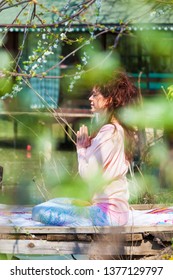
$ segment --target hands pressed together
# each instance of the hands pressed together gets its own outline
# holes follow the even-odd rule
[[[88,130],[87,126],[83,125],[82,125],[77,132],[77,148],[86,148],[91,145],[91,139],[89,135],[88,134]]]

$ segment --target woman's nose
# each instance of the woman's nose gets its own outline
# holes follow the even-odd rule
[[[93,95],[90,95],[89,97],[89,101],[91,101],[93,99]]]

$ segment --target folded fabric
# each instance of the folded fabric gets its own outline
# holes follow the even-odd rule
[[[148,225],[154,226],[155,225],[164,224],[166,225],[173,224],[173,207],[168,207],[170,208],[158,208],[147,210],[132,210],[130,211],[129,220],[127,225],[134,225],[139,226],[139,225],[143,226]]]
[[[129,226],[147,226],[152,225],[150,226],[159,225],[172,225],[173,223],[173,207],[166,207],[164,208],[156,208],[148,210],[133,210],[135,209],[130,210],[129,216],[129,220],[127,224]],[[0,204],[0,226],[13,226],[22,227],[22,226],[26,227],[41,226],[46,226],[43,223],[35,221],[32,220],[32,207],[18,206],[12,206]]]
[[[156,208],[148,211],[147,213],[150,214],[167,214],[165,213],[169,214],[173,214],[173,207],[165,207],[167,208],[163,207],[165,208]]]

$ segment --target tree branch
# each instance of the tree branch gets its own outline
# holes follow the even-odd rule
[[[58,22],[50,24],[32,24],[0,24],[1,27],[5,27],[12,28],[10,27],[17,28],[33,28],[33,25],[36,28],[55,27],[62,25],[66,22],[75,18],[76,17],[77,17],[83,12],[89,8],[96,0],[92,0],[84,2],[82,8],[74,14],[68,18],[62,20]],[[21,3],[27,3],[31,1],[29,1],[24,1]],[[6,7],[6,9],[8,8],[10,7]],[[2,10],[4,9],[0,9],[0,11]],[[18,5],[17,3],[16,5]]]
[[[2,8],[1,7],[0,12],[6,9],[9,9],[23,4],[31,2],[31,0],[27,0],[25,1],[19,2],[15,4],[11,5],[7,7]],[[5,2],[5,4],[6,4],[6,3]],[[3,5],[4,5],[4,4],[3,3]]]

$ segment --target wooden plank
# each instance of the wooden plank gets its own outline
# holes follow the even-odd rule
[[[68,254],[84,254],[89,255],[91,254],[98,255],[102,254],[107,255],[116,255],[124,253],[121,249],[119,244],[115,244],[115,247],[113,244],[105,242],[100,244],[99,242],[93,242],[89,243],[85,242],[56,242],[58,241],[53,242],[44,240],[19,240],[15,241],[9,239],[7,243],[4,239],[0,240],[0,253],[11,254],[19,254],[34,255],[38,254],[45,255]]]
[[[24,226],[20,227],[8,226],[3,227],[5,226],[0,227],[0,232],[1,234],[8,233],[13,233],[34,234],[82,234],[80,233],[87,234],[114,234],[118,232],[125,233],[134,233],[155,232],[173,232],[173,225],[158,225],[152,226],[144,225],[142,226],[130,226],[118,227],[114,226],[110,227],[111,226],[99,227],[69,227],[47,226],[42,226],[28,227]]]
[[[133,234],[132,232],[132,234],[128,233],[126,234],[125,235],[125,241],[131,241],[129,242],[135,241],[139,241],[143,240],[143,234],[141,233],[137,233]]]
[[[0,234],[0,239],[4,239],[9,240],[11,239],[16,240],[24,240],[28,239],[31,240],[35,239],[53,241],[67,241],[65,242],[72,241],[83,241],[87,242],[98,241],[103,240],[101,241],[111,242],[116,240],[136,241],[143,240],[143,236],[140,232],[139,234],[108,234],[104,235],[98,234],[100,235],[94,234],[53,234],[43,235],[23,234]]]
[[[142,256],[153,255],[157,254],[164,248],[163,246],[158,244],[157,242],[153,242],[152,240],[143,240],[140,242],[136,242],[132,244],[133,243],[127,244],[125,245],[124,250],[124,255],[131,256]]]
[[[146,225],[141,226],[124,226],[123,229],[123,233],[137,233],[154,232],[169,232],[173,231],[173,225],[158,225],[152,226],[148,225]]]
[[[92,239],[91,235],[81,234],[51,234],[47,235],[47,240],[50,241],[80,241],[91,242],[92,240]]]
[[[169,207],[169,205],[161,204],[131,204],[130,207],[130,209],[139,210],[149,210],[157,208]]]
[[[0,239],[4,239],[8,240],[12,239],[15,240],[19,239],[23,240],[30,239],[28,240],[39,239],[51,241],[82,241],[89,242],[102,240],[105,241],[115,241],[116,239],[121,240],[133,242],[134,241],[140,241],[144,239],[148,236],[150,235],[157,239],[157,240],[166,241],[171,241],[173,237],[173,232],[153,232],[149,233],[135,233],[117,234],[115,235],[111,234],[101,235],[93,234],[95,235],[89,234],[91,235],[85,234],[52,234],[44,235],[22,234],[0,234]]]
[[[8,241],[8,240],[12,239],[13,240],[25,240],[27,239],[32,240],[38,238],[38,239],[47,240],[47,235],[43,234],[45,235],[41,235],[25,234],[0,234],[0,239],[6,239],[7,243]]]
[[[89,243],[85,242],[56,242],[58,241],[53,242],[44,240],[16,240],[18,241],[11,240],[5,241],[7,240],[0,240],[0,253],[11,254],[15,255],[15,254],[38,255],[47,255],[70,254],[75,254],[98,255],[114,255],[139,256],[154,255],[161,251],[164,247],[150,240],[146,241],[144,240],[135,242],[134,244],[126,243],[123,247],[116,243],[115,244],[104,242],[93,242]]]
[[[94,233],[101,234],[106,234],[110,233],[113,234],[121,231],[122,227],[87,227],[81,226],[83,227],[72,227],[44,226],[40,226],[28,227],[24,226],[20,227],[6,226],[0,228],[0,233],[14,233],[33,234],[79,234],[96,234]]]

